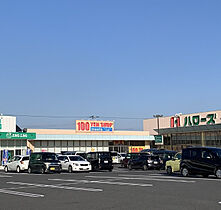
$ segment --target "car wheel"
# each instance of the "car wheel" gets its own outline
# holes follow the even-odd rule
[[[112,169],[109,169],[109,172],[112,172]]]
[[[143,166],[143,170],[146,171],[148,169],[147,165],[144,164]]]
[[[44,174],[45,172],[45,171],[44,167],[42,167],[40,172],[42,173],[40,174]]]
[[[5,173],[9,172],[8,171],[8,167],[6,165],[4,169]]]
[[[21,167],[17,166],[16,171],[18,173],[20,173],[20,168]]]
[[[68,172],[71,173],[72,173],[72,166],[69,166],[68,168]]]
[[[31,174],[32,172],[31,168],[29,166],[28,171],[28,173]]]
[[[166,171],[168,175],[171,175],[172,173],[172,169],[169,165],[169,167],[167,167]]]
[[[183,168],[182,168],[181,172],[182,176],[186,177],[189,176],[189,170],[185,167]]]
[[[132,170],[132,167],[129,163],[128,168],[130,170]]]
[[[216,170],[215,174],[217,178],[221,179],[221,169],[220,168]]]

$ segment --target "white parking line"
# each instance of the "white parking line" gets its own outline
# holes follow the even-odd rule
[[[0,175],[0,178],[9,178],[13,176],[4,175]]]
[[[102,176],[86,176],[84,177],[91,178],[100,178],[115,179],[130,180],[138,180],[153,181],[169,182],[187,183],[195,183],[195,181],[182,180],[170,179],[162,179],[143,177],[145,178],[137,177],[123,177],[123,175],[118,177]]]
[[[130,183],[121,182],[105,181],[101,180],[97,181],[86,180],[82,180],[68,179],[69,180],[61,179],[47,179],[50,181],[56,181],[71,182],[86,183],[92,183],[105,184],[114,185],[129,186],[134,186],[147,187],[151,187],[154,185],[150,184],[146,184]]]
[[[44,195],[40,194],[35,194],[23,192],[14,191],[10,190],[0,189],[0,193],[2,193],[14,195],[22,196],[35,198],[40,197],[44,197]]]
[[[100,192],[104,191],[102,189],[88,188],[83,188],[73,187],[65,186],[55,185],[39,184],[30,183],[16,182],[6,182],[9,184],[20,185],[29,186],[33,186],[45,188],[55,188],[59,189],[72,190],[87,191],[92,192]]]
[[[194,177],[181,177],[170,175],[172,176],[166,175],[156,175],[153,174],[149,175],[118,175],[121,176],[131,176],[146,177],[144,178],[149,177],[168,179],[178,179],[193,180],[199,180],[214,181],[221,181],[221,179],[212,178],[208,178]]]

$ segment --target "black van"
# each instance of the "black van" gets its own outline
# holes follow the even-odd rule
[[[183,176],[187,176],[192,174],[195,175],[204,175],[202,176],[207,177],[210,175],[214,175],[218,178],[221,178],[221,150],[220,148],[208,147],[194,147],[190,148],[187,148],[182,150],[182,156],[180,165],[181,173]]]
[[[37,172],[43,173],[52,172],[56,172],[60,173],[61,171],[61,164],[57,157],[58,156],[54,153],[46,152],[39,152],[35,153],[31,153],[29,163],[28,169],[28,173]]]
[[[89,152],[88,154],[87,152],[87,156],[86,159],[90,162],[92,166],[92,170],[104,170],[102,169],[112,171],[113,167],[112,161],[112,157],[110,152]]]

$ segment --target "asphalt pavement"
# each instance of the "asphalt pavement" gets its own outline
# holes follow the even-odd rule
[[[204,178],[197,176],[184,178],[178,174],[170,176],[166,175],[165,171],[151,170],[146,171],[140,170],[134,170],[130,171],[126,169],[115,166],[114,170],[111,172],[106,171],[85,173],[73,173],[49,174],[5,173],[0,170],[0,209],[14,210],[23,209],[78,209],[82,210],[86,209],[95,210],[131,209],[170,210],[196,210],[221,209],[221,181],[212,176],[208,178]]]

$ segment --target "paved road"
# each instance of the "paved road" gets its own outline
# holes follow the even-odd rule
[[[5,209],[9,210],[14,209],[73,209],[107,210],[118,209],[151,209],[179,210],[186,209],[190,210],[195,209],[205,210],[212,209],[221,209],[221,181],[213,177],[208,178],[194,177],[183,178],[178,175],[172,176],[167,176],[165,172],[152,170],[146,171],[138,170],[129,171],[126,169],[115,167],[114,172],[71,173],[53,174],[26,174],[8,173],[0,172],[0,209]]]

